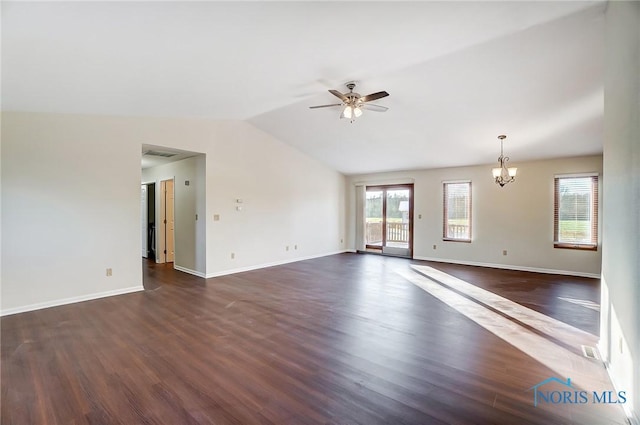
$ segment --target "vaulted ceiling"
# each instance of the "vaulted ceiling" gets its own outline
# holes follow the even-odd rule
[[[345,174],[494,163],[499,153],[498,134],[508,134],[505,149],[513,162],[602,152],[604,16],[606,2],[360,2],[2,2],[2,110],[244,120]],[[358,81],[357,91],[362,94],[385,90],[391,95],[375,102],[390,108],[386,113],[367,111],[353,123],[339,119],[340,108],[309,110],[309,106],[336,102],[327,89],[346,91],[345,82]]]

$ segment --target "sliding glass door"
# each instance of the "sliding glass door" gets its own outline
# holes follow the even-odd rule
[[[386,254],[412,258],[413,201],[413,185],[394,185],[392,186],[367,186],[366,191],[365,216],[365,237],[366,247],[368,251],[378,252]]]

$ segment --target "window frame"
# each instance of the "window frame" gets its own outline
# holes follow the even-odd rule
[[[443,181],[443,234],[442,241],[472,243],[472,237],[472,180],[453,180],[451,181]],[[468,238],[461,238],[453,237],[448,235],[449,220],[448,215],[448,185],[452,184],[468,184],[468,189],[467,204],[469,225],[468,226]]]
[[[580,250],[597,251],[599,240],[598,234],[599,230],[599,189],[600,179],[598,173],[583,173],[579,174],[560,174],[554,176],[553,200],[553,240],[554,248]],[[559,194],[560,180],[577,179],[590,178],[591,202],[590,208],[591,212],[591,241],[588,243],[571,241],[560,241],[559,217],[560,213],[560,198]]]

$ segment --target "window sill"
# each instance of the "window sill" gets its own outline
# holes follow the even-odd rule
[[[457,242],[470,243],[472,242],[471,239],[462,239],[446,238],[441,239],[444,241],[453,242]]]
[[[597,251],[597,245],[572,244],[570,243],[554,243],[554,248],[567,249],[571,249],[587,251]]]

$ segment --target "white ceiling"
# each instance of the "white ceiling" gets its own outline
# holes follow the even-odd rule
[[[359,2],[2,2],[2,110],[141,116],[196,117],[245,120],[345,174],[381,171],[493,163],[499,154],[498,134],[508,134],[504,147],[514,165],[523,160],[602,153],[604,25],[605,2]],[[353,124],[339,118],[340,108],[311,110],[307,107],[337,101],[326,89],[345,91],[344,82],[355,80],[362,95],[386,89],[391,95],[375,103],[391,108],[385,113],[368,111]]]
[[[141,149],[141,168],[144,169],[150,168],[178,161],[199,155],[198,153],[186,151],[178,149],[151,145],[146,144],[142,144]]]

